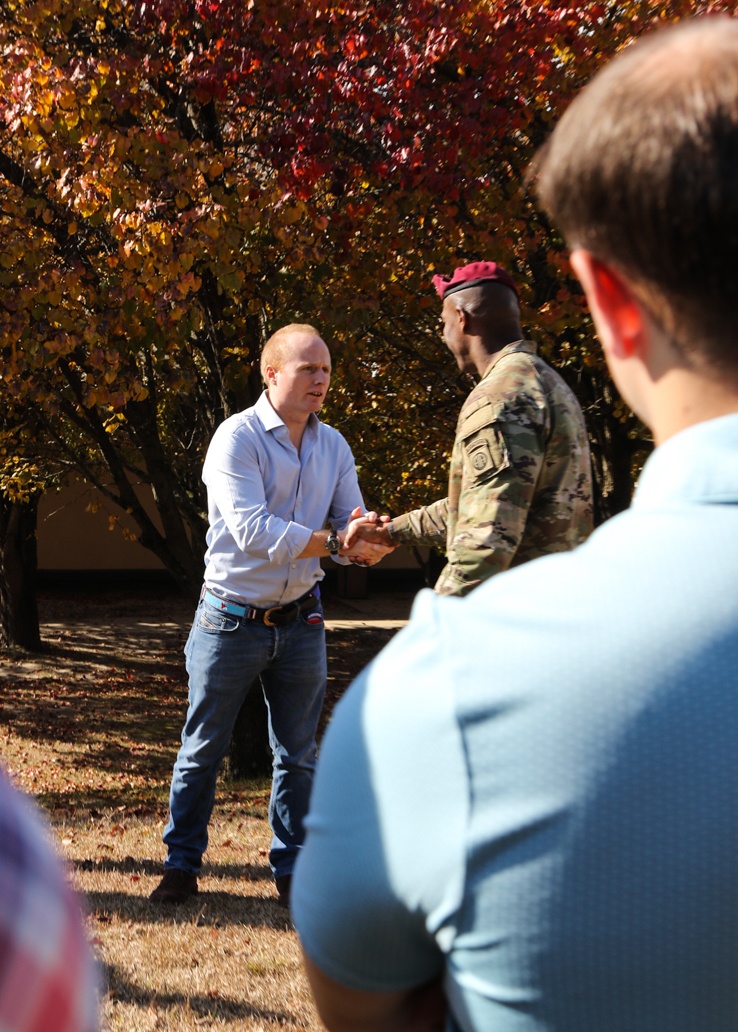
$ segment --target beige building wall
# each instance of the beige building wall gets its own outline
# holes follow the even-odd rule
[[[39,570],[160,570],[164,567],[154,554],[126,536],[125,531],[131,536],[135,536],[135,525],[115,506],[106,501],[97,490],[81,482],[76,482],[62,490],[46,492],[40,501],[37,534]],[[155,508],[148,486],[136,490],[150,514],[155,515]]]
[[[134,523],[102,497],[97,490],[81,482],[76,482],[62,490],[46,492],[40,501],[38,523],[38,567],[40,571],[69,570],[91,571],[120,570],[162,570],[163,566],[156,556],[136,542]],[[411,549],[401,547],[381,561],[381,570],[419,569]],[[143,484],[137,492],[148,512],[156,519],[156,512],[149,487]],[[423,549],[424,559],[429,550]]]

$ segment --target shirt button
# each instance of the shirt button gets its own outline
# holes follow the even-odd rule
[[[296,569],[296,563],[293,563],[291,564],[293,569]]]

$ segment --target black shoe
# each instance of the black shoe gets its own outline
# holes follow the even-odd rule
[[[149,897],[150,901],[161,904],[175,904],[183,902],[192,896],[198,894],[198,882],[197,875],[177,868],[166,869],[159,884]]]
[[[288,909],[290,905],[292,873],[286,875],[274,878],[278,895],[277,901],[279,905]]]

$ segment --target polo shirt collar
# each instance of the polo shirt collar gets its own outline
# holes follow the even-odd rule
[[[655,449],[645,464],[634,495],[633,506],[654,508],[667,502],[680,501],[686,503],[738,504],[738,412],[702,422],[679,432]]]

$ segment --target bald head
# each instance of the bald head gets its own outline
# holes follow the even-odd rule
[[[571,247],[582,247],[617,268],[639,288],[644,301],[682,351],[723,370],[738,371],[734,306],[738,288],[738,21],[722,17],[704,17],[649,34],[625,50],[601,70],[567,109],[539,161],[539,196]]]
[[[283,368],[286,357],[292,345],[300,339],[315,339],[322,340],[317,330],[309,324],[289,324],[277,330],[268,340],[263,347],[260,359],[260,367],[262,378],[267,383],[266,368],[272,366],[277,369]]]

